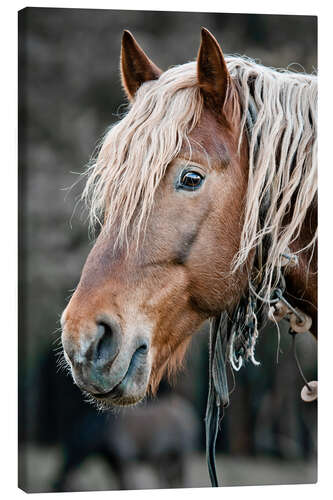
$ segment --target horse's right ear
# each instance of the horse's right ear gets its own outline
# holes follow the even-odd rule
[[[121,48],[121,56],[120,60],[122,83],[128,97],[131,100],[140,86],[147,81],[158,79],[162,72],[148,57],[138,44],[131,33],[129,31],[125,30],[123,34]]]

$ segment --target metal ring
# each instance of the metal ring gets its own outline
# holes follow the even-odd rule
[[[301,322],[300,320],[294,312],[290,316],[290,325],[293,331],[297,333],[303,333],[308,332],[311,327],[312,323],[312,321],[311,317],[303,313],[301,313],[302,318]],[[298,309],[297,312],[299,313]]]

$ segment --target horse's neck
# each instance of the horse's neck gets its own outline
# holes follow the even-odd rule
[[[287,296],[292,304],[302,310],[312,318],[312,325],[311,332],[317,337],[317,242],[315,247],[309,248],[298,254],[299,261],[299,265],[291,269],[286,275]],[[296,252],[306,246],[311,240],[317,225],[317,207],[315,204],[308,212],[307,216],[301,230],[299,238],[291,245],[291,251]]]

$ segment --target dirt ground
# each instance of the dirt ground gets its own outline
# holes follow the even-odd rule
[[[313,461],[308,462],[300,461],[285,461],[269,458],[239,457],[230,457],[220,454],[217,458],[217,469],[220,482],[225,486],[238,486],[284,484],[294,484],[315,483],[317,479],[317,464]],[[61,461],[61,451],[56,448],[41,448],[33,446],[27,446],[21,453],[20,457],[21,471],[24,475],[26,487],[24,491],[33,492],[46,492],[51,491],[51,486],[57,474]],[[72,473],[67,486],[70,491],[82,491],[115,490],[119,488],[117,478],[101,457],[91,457],[83,463],[79,469]],[[204,454],[197,454],[190,457],[187,464],[187,475],[185,487],[205,487],[210,486],[205,458]],[[152,468],[146,464],[134,464],[128,471],[130,479],[131,489],[150,489],[159,487],[158,480]]]

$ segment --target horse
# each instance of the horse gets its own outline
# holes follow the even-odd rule
[[[93,455],[100,455],[116,476],[119,489],[134,489],[137,484],[134,480],[130,471],[142,463],[150,465],[154,472],[156,482],[160,488],[183,487],[187,485],[187,463],[189,455],[194,452],[197,444],[199,432],[199,424],[197,415],[191,403],[181,396],[176,394],[167,393],[143,406],[138,406],[131,408],[123,408],[117,415],[103,413],[99,415],[95,412],[87,415],[75,422],[69,429],[68,438],[63,444],[63,455],[64,459],[53,485],[53,491],[69,491],[70,476],[86,459]]]
[[[307,329],[317,336],[317,76],[268,68],[246,57],[224,56],[218,41],[203,27],[197,60],[163,71],[151,61],[128,30],[123,33],[120,62],[121,79],[129,104],[128,111],[121,120],[107,131],[87,172],[87,182],[82,196],[89,204],[91,225],[99,228],[99,234],[83,268],[79,283],[61,317],[63,351],[75,383],[100,408],[137,404],[150,392],[155,392],[164,373],[172,374],[181,364],[193,334],[205,320],[211,320],[213,325],[211,379],[218,378],[217,366],[227,360],[237,369],[248,359],[255,363],[255,342],[267,316],[275,321],[292,312],[297,323],[308,318]],[[226,335],[216,344],[222,324],[226,323]],[[223,400],[223,391],[225,373],[220,381],[220,395]],[[280,315],[278,304],[285,307],[284,314]]]

